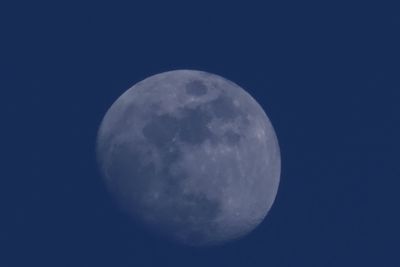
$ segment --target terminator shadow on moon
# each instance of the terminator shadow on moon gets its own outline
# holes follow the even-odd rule
[[[264,219],[271,207],[277,194],[280,176],[280,152],[275,132],[266,114],[260,106],[250,95],[237,85],[220,76],[204,72],[191,70],[177,70],[154,75],[136,84],[117,99],[107,112],[99,128],[97,143],[97,156],[100,169],[108,189],[124,211],[153,231],[181,244],[196,246],[216,245],[242,237],[249,233]]]

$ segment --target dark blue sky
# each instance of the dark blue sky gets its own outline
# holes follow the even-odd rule
[[[258,3],[223,1],[157,1],[74,1],[3,1],[0,5],[0,80],[2,108],[2,142],[0,242],[0,267],[53,266],[61,267],[194,266],[283,266],[400,266],[398,254],[400,235],[399,195],[400,77],[400,16],[396,5],[365,1],[328,4],[324,1],[262,1]],[[281,185],[275,204],[265,221],[252,234],[240,241],[221,247],[206,249],[190,249],[167,243],[144,232],[115,208],[97,172],[94,153],[96,132],[106,110],[119,95],[135,83],[150,75],[164,71],[183,68],[198,69],[218,74],[234,81],[249,91],[265,109],[276,129],[282,152],[282,170]]]

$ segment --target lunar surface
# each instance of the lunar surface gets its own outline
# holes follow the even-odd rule
[[[154,75],[138,83],[121,95],[110,108],[103,119],[98,133],[97,146],[97,154],[100,170],[110,191],[122,209],[153,232],[185,245],[202,246],[219,244],[245,236],[264,220],[273,203],[277,193],[280,176],[280,153],[276,135],[268,117],[260,106],[249,94],[236,84],[220,76],[200,71],[186,70],[177,70]]]

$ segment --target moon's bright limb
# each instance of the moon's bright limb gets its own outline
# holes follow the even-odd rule
[[[98,132],[97,149],[98,162],[106,183],[113,195],[124,210],[150,228],[181,243],[191,245],[208,245],[221,243],[243,236],[251,231],[264,219],[275,199],[280,179],[280,151],[274,130],[268,118],[258,103],[239,86],[219,76],[205,72],[189,70],[176,70],[152,76],[136,84],[117,99],[105,115]]]

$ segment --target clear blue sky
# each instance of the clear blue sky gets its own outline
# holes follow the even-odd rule
[[[2,109],[2,141],[0,244],[0,267],[48,266],[67,267],[218,266],[307,267],[400,266],[398,254],[400,233],[399,197],[400,75],[400,15],[395,4],[346,1],[342,3],[321,1],[262,1],[258,3],[227,1],[141,1],[3,1],[0,5],[0,78]],[[209,249],[191,249],[169,244],[144,232],[116,209],[105,189],[96,167],[94,151],[97,128],[106,110],[121,93],[140,80],[155,73],[182,68],[198,69],[219,74],[237,83],[249,91],[265,109],[276,129],[282,152],[282,181],[276,202],[264,223],[245,239],[226,246]]]

